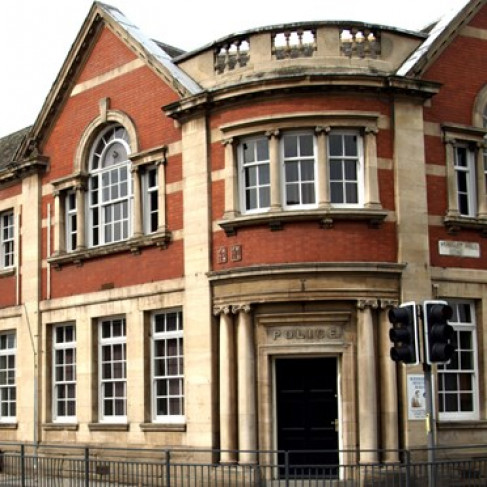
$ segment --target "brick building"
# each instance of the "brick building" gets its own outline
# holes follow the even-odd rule
[[[485,443],[487,373],[483,333],[487,325],[487,201],[485,151],[487,108],[487,8],[485,0],[471,0],[462,10],[450,13],[423,33],[367,24],[320,21],[254,29],[217,41],[189,54],[146,37],[116,9],[95,1],[33,126],[0,140],[0,440],[135,446],[184,446],[225,449],[221,461],[253,462],[256,449],[363,449],[362,461],[395,460],[393,451],[378,457],[376,450],[426,444],[423,420],[409,405],[410,384],[423,370],[395,364],[389,357],[388,309],[404,301],[446,298],[453,308],[458,350],[452,363],[435,369],[438,443]]]

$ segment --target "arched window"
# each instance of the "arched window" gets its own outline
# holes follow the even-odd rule
[[[88,207],[89,221],[89,246],[95,246],[119,242],[127,239],[131,236],[132,228],[131,220],[132,190],[129,155],[130,151],[129,137],[125,128],[118,124],[111,124],[100,133],[95,140],[90,155],[89,166],[90,174],[88,187],[89,191]]]

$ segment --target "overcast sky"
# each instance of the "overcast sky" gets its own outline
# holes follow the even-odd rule
[[[451,9],[465,4],[467,0],[307,0],[277,2],[268,0],[110,0],[105,2],[117,7],[148,36],[188,51],[207,44],[216,39],[240,31],[267,25],[310,20],[357,20],[414,30],[418,30],[436,20]],[[17,0],[0,2],[0,44],[1,48],[0,97],[0,137],[30,125],[34,122],[72,44],[92,4],[92,0]]]

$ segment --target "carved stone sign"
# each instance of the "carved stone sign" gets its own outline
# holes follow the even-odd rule
[[[480,245],[475,242],[449,241],[439,241],[439,254],[441,255],[462,257],[479,258],[480,256]]]
[[[342,327],[337,325],[328,325],[324,326],[297,326],[275,327],[269,327],[267,330],[267,336],[270,343],[276,342],[281,343],[288,342],[297,343],[301,343],[305,342],[310,343],[315,343],[330,342],[342,339],[343,335]]]

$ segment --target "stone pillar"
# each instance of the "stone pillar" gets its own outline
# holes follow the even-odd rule
[[[317,163],[318,195],[318,207],[322,209],[330,207],[330,193],[329,172],[328,149],[328,134],[330,131],[330,127],[316,127],[315,132],[317,136]]]
[[[215,314],[219,314],[219,335],[220,339],[219,348],[219,379],[220,395],[219,399],[220,417],[220,449],[222,450],[220,458],[221,463],[236,463],[237,437],[237,402],[236,379],[235,344],[235,339],[233,317],[230,307],[226,306],[215,310]]]
[[[167,230],[166,213],[166,186],[165,169],[166,163],[165,159],[156,163],[157,171],[158,198],[158,232],[164,232]]]
[[[279,130],[273,130],[266,133],[269,139],[269,149],[270,171],[270,212],[277,212],[282,211],[281,188],[281,175],[279,151],[279,140],[280,134]]]
[[[483,219],[487,219],[487,168],[485,165],[485,160],[487,157],[486,146],[484,140],[478,144],[477,151],[476,169],[477,177],[478,199],[478,209],[477,213],[479,218]]]
[[[458,200],[457,187],[457,183],[455,167],[455,148],[456,140],[451,138],[445,138],[446,162],[447,180],[448,196],[448,216],[459,216]]]
[[[364,205],[368,208],[381,208],[379,193],[377,157],[377,149],[376,136],[379,131],[375,128],[365,128],[364,158],[365,198]]]
[[[86,246],[86,238],[85,227],[86,223],[85,214],[85,187],[83,184],[79,184],[75,187],[76,195],[76,213],[77,231],[76,250],[83,250]]]
[[[361,463],[373,463],[378,461],[377,448],[378,448],[377,435],[378,428],[377,413],[376,363],[376,358],[374,342],[374,330],[372,314],[372,308],[377,308],[378,304],[376,300],[362,300],[358,302],[359,313],[358,320],[358,341],[357,345],[358,355],[358,391],[359,413],[359,431],[360,459]]]
[[[142,212],[142,202],[141,198],[142,194],[141,183],[140,171],[138,166],[133,166],[131,169],[133,180],[133,234],[134,237],[139,237],[143,235]]]
[[[255,370],[255,349],[253,331],[253,323],[249,305],[233,306],[233,311],[237,316],[237,346],[238,368],[238,435],[239,463],[256,463],[257,434],[256,415],[256,393]]]
[[[396,462],[399,460],[398,455],[399,442],[398,431],[398,401],[396,364],[390,357],[390,351],[391,343],[389,337],[389,331],[391,327],[388,318],[388,313],[390,308],[398,305],[397,301],[389,301],[381,300],[381,308],[379,316],[379,339],[380,375],[379,373],[381,388],[380,400],[381,420],[381,449],[385,450],[383,460],[385,462]]]
[[[65,222],[64,224],[65,217],[61,202],[61,193],[57,190],[53,192],[54,200],[54,236],[53,255],[58,255],[65,251],[65,233],[62,231],[65,227]],[[15,245],[18,245],[17,241]]]

